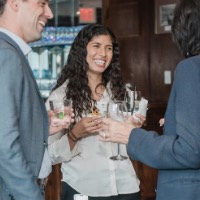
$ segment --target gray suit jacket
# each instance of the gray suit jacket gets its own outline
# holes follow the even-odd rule
[[[165,116],[165,122],[164,133],[161,137],[157,133],[141,129],[134,129],[130,136],[128,146],[128,152],[131,157],[159,170],[157,193],[157,200],[200,200],[200,193],[199,195],[200,187],[200,56],[195,56],[184,60],[179,63],[176,69],[174,80]]]
[[[26,58],[16,43],[9,37],[3,33],[0,33],[0,114],[0,191],[0,196],[4,194],[3,200],[7,198],[5,192],[14,196],[15,200],[36,200],[43,199],[36,181],[40,168],[48,135],[48,119],[46,109],[43,100],[40,95],[37,85],[30,67]]]

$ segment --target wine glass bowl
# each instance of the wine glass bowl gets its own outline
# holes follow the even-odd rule
[[[112,101],[108,103],[107,112],[107,116],[114,120],[122,122],[126,121],[128,117],[128,114],[126,105],[124,101]],[[128,158],[127,156],[124,156],[120,154],[120,145],[118,142],[117,151],[117,155],[111,156],[110,159],[115,160],[124,160]]]
[[[125,121],[123,120],[127,119],[127,109],[125,103],[126,102],[120,101],[112,101],[108,103],[108,117],[109,117],[115,120],[120,121]]]

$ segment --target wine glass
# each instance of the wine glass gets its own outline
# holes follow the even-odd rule
[[[141,100],[141,91],[133,91],[129,90],[125,92],[125,96],[124,100],[126,104],[127,108],[129,114],[132,115],[138,111],[139,109],[139,103]]]
[[[139,110],[139,103],[141,100],[142,96],[141,95],[141,91],[134,91],[134,107],[133,114]]]
[[[108,103],[107,112],[108,117],[109,117],[114,120],[116,120],[122,122],[126,121],[128,116],[127,112],[127,108],[125,102],[123,101],[112,101]],[[117,151],[117,155],[112,156],[111,158],[110,156],[110,159],[115,160],[124,160],[128,158],[127,156],[121,155],[120,150],[120,145],[118,142]]]
[[[130,115],[132,115],[133,114],[135,102],[134,101],[134,91],[129,90],[125,92],[125,95],[124,100],[127,107],[127,110]]]

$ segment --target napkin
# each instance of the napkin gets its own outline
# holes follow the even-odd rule
[[[144,98],[142,98],[139,103],[139,107],[138,111],[137,111],[132,115],[139,114],[140,114],[146,117],[148,102],[148,100]]]
[[[148,102],[148,100],[144,98],[143,97],[139,103],[139,109],[136,113],[140,114],[146,117]]]

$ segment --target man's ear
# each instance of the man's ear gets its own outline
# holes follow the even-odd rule
[[[12,10],[17,11],[18,11],[19,7],[19,0],[7,0],[7,1],[10,6]]]

